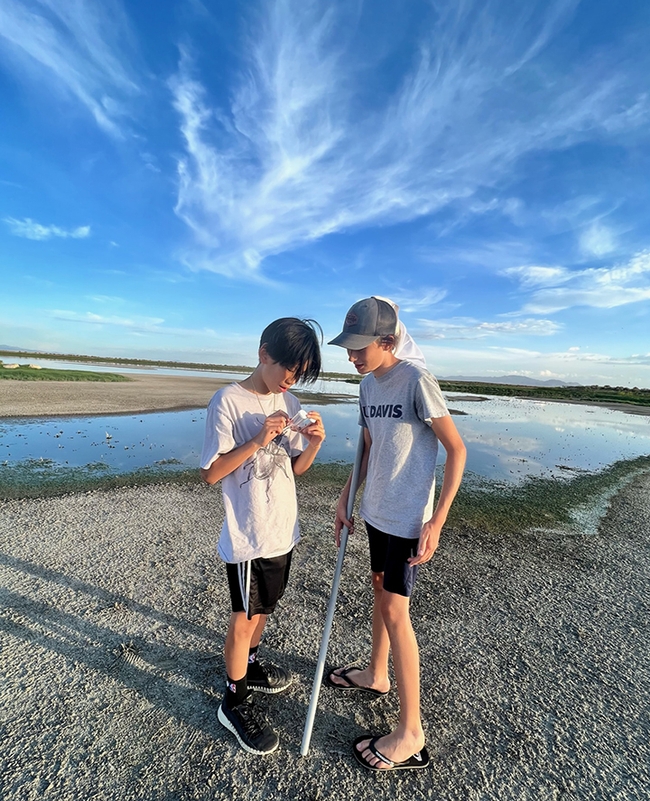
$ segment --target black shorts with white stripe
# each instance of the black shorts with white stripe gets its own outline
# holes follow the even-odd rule
[[[258,614],[271,614],[275,609],[277,603],[283,596],[288,580],[291,565],[292,551],[286,554],[270,558],[260,558],[242,563],[226,563],[226,568],[233,612],[239,612],[246,611],[249,619]]]

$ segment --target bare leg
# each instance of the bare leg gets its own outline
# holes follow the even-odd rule
[[[251,639],[250,648],[253,648],[259,646],[264,628],[267,620],[267,615],[263,614],[258,615],[259,621]]]
[[[374,596],[373,601],[372,628],[372,647],[369,665],[366,669],[355,671],[348,674],[350,680],[359,686],[372,688],[384,693],[390,689],[390,683],[388,675],[388,659],[390,648],[389,639],[381,608],[383,591],[383,573],[372,573],[372,583]],[[330,674],[331,682],[345,685],[344,680],[336,681],[339,674],[338,670]]]
[[[394,762],[405,761],[424,746],[424,733],[422,727],[420,713],[419,652],[409,613],[409,599],[397,594],[383,591],[381,610],[389,636],[400,703],[400,715],[398,725],[394,731],[377,741],[376,748],[383,754]],[[364,740],[357,747],[369,764],[381,768],[390,767],[376,758],[366,749],[370,740]]]
[[[227,674],[232,680],[237,681],[243,678],[247,674],[249,650],[259,643],[266,620],[267,615],[255,615],[249,620],[244,612],[232,613],[225,643],[225,661]]]

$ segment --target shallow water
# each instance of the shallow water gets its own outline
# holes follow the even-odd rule
[[[516,482],[529,476],[557,476],[596,471],[621,460],[650,454],[650,416],[630,414],[601,407],[493,396],[484,402],[461,401],[455,394],[449,406],[468,414],[453,418],[468,448],[468,468],[481,476]]]
[[[449,407],[460,412],[454,420],[468,448],[467,470],[486,479],[518,483],[530,476],[569,476],[586,471],[597,471],[617,461],[650,454],[650,417],[623,413],[602,408],[501,397],[478,401],[470,396],[453,394]],[[0,424],[0,483],[3,469],[21,466],[46,470],[53,467],[72,467],[112,473],[125,473],[148,467],[176,470],[197,467],[204,433],[205,410],[116,416],[59,418],[51,420],[5,419]],[[320,410],[326,426],[327,438],[318,456],[318,462],[353,462],[359,430],[357,405],[352,402],[324,406],[305,404],[305,408]],[[440,457],[444,462],[444,452],[441,448]]]

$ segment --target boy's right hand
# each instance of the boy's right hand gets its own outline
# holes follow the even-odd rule
[[[351,535],[354,531],[354,518],[347,519],[347,498],[341,497],[337,506],[335,522],[335,541],[338,548],[341,542],[341,531],[345,525]]]
[[[264,447],[277,436],[281,434],[289,422],[289,418],[285,412],[279,410],[264,419],[262,428],[253,439],[260,447]]]

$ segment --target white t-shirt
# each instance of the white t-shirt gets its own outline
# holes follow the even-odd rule
[[[304,450],[305,440],[299,433],[290,431],[267,444],[221,481],[224,504],[226,514],[218,546],[218,553],[225,562],[238,563],[257,558],[269,558],[288,553],[300,539],[298,523],[295,483],[291,460]],[[283,410],[292,418],[300,408],[299,400],[289,393],[261,397],[234,383],[216,392],[208,405],[205,436],[201,458],[201,467],[207,470],[216,458],[251,440],[261,430],[264,419],[276,410]]]

